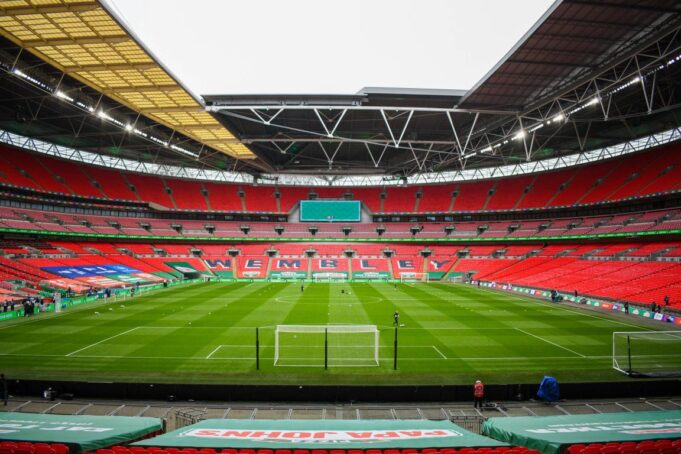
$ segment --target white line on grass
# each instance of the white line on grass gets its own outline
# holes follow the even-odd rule
[[[501,290],[486,288],[477,288],[478,291],[484,291],[499,295],[504,295],[511,299],[514,299],[525,303],[530,302],[538,303],[545,307],[549,307],[553,309],[558,309],[578,314],[583,316],[602,320],[621,325],[633,327],[649,331],[656,331],[656,330],[639,325],[632,324],[615,320],[611,317],[592,315],[594,314],[588,314],[586,309],[579,309],[575,310],[564,307],[557,304],[535,298],[525,297],[518,296],[504,292]]]
[[[216,353],[217,351],[221,349],[223,345],[219,345],[208,355],[207,355],[205,359],[211,359],[212,355]]]
[[[65,356],[69,357],[77,353],[90,348],[94,346],[98,345],[107,341],[115,338],[129,333],[136,330],[141,327],[138,326],[118,334],[109,337],[95,343],[91,344],[79,349],[65,355]]]
[[[432,347],[444,360],[449,359],[434,345],[432,345]]]
[[[586,355],[584,355],[568,348],[556,343],[537,335],[531,333],[526,331],[519,328],[515,328],[516,330],[533,337],[538,339],[555,346],[572,353],[579,356],[586,359]]]
[[[503,357],[448,357],[447,361],[494,361],[507,360],[511,361],[522,360],[575,360],[576,358],[569,356],[548,356],[538,357],[516,356],[505,356]],[[174,356],[137,356],[115,355],[78,355],[78,358],[107,359],[151,360],[187,360],[206,361],[206,357]],[[65,358],[64,354],[35,354],[13,353],[0,353],[0,357],[48,357]],[[211,358],[210,361],[244,360],[253,361],[254,357],[221,357],[217,358]],[[632,358],[670,357],[679,358],[677,354],[669,354],[665,355],[632,355]],[[414,357],[409,357],[401,356],[401,361],[432,361],[432,358]],[[612,359],[612,355],[601,355],[589,356],[581,355],[585,359]],[[393,359],[382,359],[383,362],[391,362]],[[263,359],[270,359],[273,357],[260,357]]]

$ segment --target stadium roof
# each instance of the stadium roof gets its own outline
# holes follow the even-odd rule
[[[0,0],[0,32],[3,36],[62,71],[66,75],[86,84],[104,95],[173,130],[232,157],[243,159],[253,158],[252,153],[229,131],[204,110],[202,103],[185,88],[176,79],[136,38],[130,31],[125,29],[115,15],[96,0]],[[60,91],[65,96],[69,96],[68,92]]]
[[[503,165],[576,153],[657,132],[678,125],[679,94],[673,88],[679,83],[679,70],[673,64],[681,51],[681,4],[672,0],[607,2],[591,0],[558,0],[497,65],[468,93],[409,90],[365,89],[351,96],[205,96],[208,107],[256,153],[279,172],[390,173],[409,175],[420,172]]]
[[[616,2],[589,0],[559,0],[472,90],[430,90],[369,87],[348,95],[205,95],[205,103],[186,90],[122,24],[110,11],[94,0],[0,0],[2,35],[0,45],[0,129],[83,150],[161,164],[252,173],[329,175],[368,174],[410,175],[507,165],[580,153],[678,127],[681,122],[681,65],[676,64],[681,58],[681,5],[672,0],[627,0]]]

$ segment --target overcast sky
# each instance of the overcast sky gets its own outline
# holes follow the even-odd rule
[[[469,89],[493,67],[547,10],[553,0],[222,0],[107,0],[128,26],[159,59],[195,94],[263,94],[268,93],[351,94],[366,86],[445,89]]]

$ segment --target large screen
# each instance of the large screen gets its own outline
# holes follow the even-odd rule
[[[361,219],[361,201],[320,200],[306,200],[300,202],[300,222],[359,222]]]

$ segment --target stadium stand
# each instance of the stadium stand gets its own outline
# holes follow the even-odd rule
[[[215,210],[231,212],[290,212],[300,200],[307,200],[313,193],[318,198],[342,199],[349,193],[356,200],[361,200],[371,213],[398,213],[497,210],[524,209],[599,203],[672,192],[681,189],[678,177],[681,167],[677,143],[619,158],[614,166],[608,161],[533,175],[501,179],[417,187],[358,188],[298,187],[238,186],[226,183],[202,182],[172,178],[162,178],[128,172],[124,175],[118,171],[89,165],[79,165],[57,158],[40,156],[28,151],[2,146],[2,154],[7,158],[0,169],[3,182],[40,191],[155,203],[168,209],[191,210]],[[280,199],[275,198],[275,192],[280,193]]]

